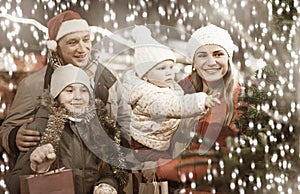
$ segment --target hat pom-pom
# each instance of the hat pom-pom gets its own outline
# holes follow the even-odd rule
[[[152,39],[151,35],[151,31],[146,27],[141,25],[138,25],[133,29],[131,34],[133,38],[136,42],[137,43],[149,43],[152,41],[149,39]]]
[[[57,46],[57,42],[54,40],[48,40],[47,43],[47,47],[49,50],[56,51]]]

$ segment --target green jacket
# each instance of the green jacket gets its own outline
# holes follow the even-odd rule
[[[60,140],[57,152],[57,158],[60,167],[65,167],[68,169],[72,169],[75,190],[77,194],[92,194],[94,186],[100,183],[106,183],[112,186],[118,190],[118,182],[114,177],[110,165],[105,163],[101,170],[98,170],[98,165],[101,160],[94,154],[90,150],[86,145],[79,133],[79,131],[85,133],[86,137],[93,137],[92,130],[89,129],[90,125],[96,117],[96,116],[88,122],[83,121],[79,124],[69,120],[67,121]],[[8,187],[11,194],[19,194],[19,176],[26,174],[34,174],[30,167],[30,162],[29,158],[33,149],[26,153],[21,153],[18,158],[18,159],[9,179]],[[47,125],[48,117],[48,110],[43,106],[41,106],[36,115],[33,123],[31,123],[28,127],[43,132]],[[52,165],[50,170],[56,168],[56,165]]]

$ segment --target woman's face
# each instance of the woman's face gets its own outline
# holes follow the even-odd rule
[[[61,38],[58,42],[58,53],[60,57],[61,57],[65,65],[66,64],[72,64],[79,67],[83,64],[84,60],[85,62],[89,56],[91,49],[90,31],[80,31],[68,34]]]
[[[75,83],[73,84],[71,84],[64,88],[64,90],[60,93],[58,97],[58,101],[66,107],[68,111],[69,111],[75,114],[79,114],[84,112],[86,107],[88,107],[90,96],[89,91],[83,84]]]
[[[154,67],[144,76],[149,82],[153,84],[161,87],[165,87],[174,82],[175,74],[173,69],[174,65],[174,62],[171,60],[167,60],[158,64]]]
[[[221,80],[227,72],[228,70],[228,63],[229,57],[225,49],[220,46],[216,45],[203,45],[196,50],[194,58],[194,66],[198,75],[204,80],[207,82],[213,82]]]

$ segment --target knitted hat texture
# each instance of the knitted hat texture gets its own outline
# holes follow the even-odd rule
[[[204,45],[218,45],[224,48],[227,53],[229,57],[229,60],[232,61],[233,54],[234,50],[234,44],[232,39],[229,33],[224,29],[212,24],[209,25],[198,29],[192,34],[192,35],[187,44],[188,54],[191,59],[193,59],[195,53],[198,48]]]
[[[92,96],[93,92],[91,88],[89,76],[82,69],[70,64],[64,66],[60,66],[56,69],[55,70],[52,75],[50,89],[50,94],[51,94],[53,98],[55,98],[62,92],[64,88],[71,84],[75,83],[79,83],[82,84],[87,87]]]
[[[135,70],[138,76],[141,78],[150,70],[158,64],[166,60],[171,60],[175,62],[176,58],[173,52],[173,51],[166,46],[162,44],[161,44],[152,37],[150,31],[147,27],[143,26],[136,26],[132,31],[132,36],[135,40],[135,44],[134,49],[135,49],[134,58],[134,64]]]

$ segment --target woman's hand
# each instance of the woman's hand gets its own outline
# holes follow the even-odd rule
[[[30,156],[31,166],[32,170],[36,171],[38,173],[43,173],[48,171],[50,167],[51,164],[55,161],[56,157],[53,147],[51,144],[47,144],[38,147],[32,152]]]
[[[117,194],[117,192],[115,188],[105,183],[102,183],[97,186],[95,186],[93,194]]]

